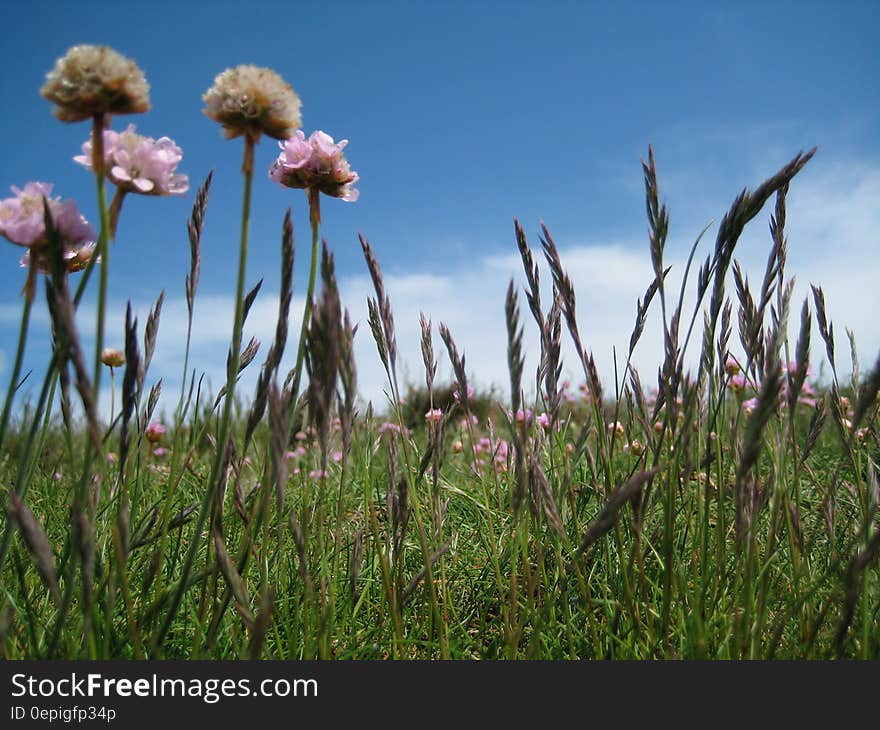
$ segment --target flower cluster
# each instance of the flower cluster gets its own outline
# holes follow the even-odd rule
[[[301,104],[300,98],[289,84],[273,70],[252,65],[241,65],[226,70],[215,77],[214,83],[202,97],[206,107],[203,111],[208,117],[222,125],[228,139],[244,135],[255,141],[264,133],[276,139],[285,139],[301,126],[300,108]]]
[[[50,197],[53,187],[50,183],[30,182],[22,189],[12,185],[14,196],[0,201],[0,234],[11,242],[30,249],[22,259],[22,266],[31,266],[31,254],[35,255],[32,263],[41,271],[48,271],[48,237],[46,232],[43,200],[47,201],[52,221],[61,242],[63,257],[70,271],[80,270],[88,263],[94,251],[95,234],[93,228],[79,212],[74,201]]]
[[[137,134],[134,125],[130,125],[123,133],[110,130],[103,131],[104,166],[110,180],[122,190],[147,195],[181,195],[189,189],[188,177],[175,171],[182,158],[182,151],[169,137],[155,139]],[[83,154],[72,158],[87,168],[92,169],[92,143],[89,139],[82,146]]]
[[[279,142],[282,152],[270,168],[269,177],[283,186],[291,188],[313,188],[328,195],[350,202],[356,201],[360,192],[352,186],[359,180],[358,174],[352,171],[343,153],[344,147],[348,144],[348,140],[342,140],[337,143],[328,135],[322,131],[314,131],[307,140],[302,130],[297,130],[295,135],[283,142]]]
[[[66,55],[58,59],[54,68],[48,73],[46,82],[41,89],[41,95],[55,105],[53,112],[58,119],[65,122],[76,122],[91,118],[97,115],[139,113],[148,111],[150,107],[149,86],[141,70],[134,61],[105,46],[78,45],[71,48]]]

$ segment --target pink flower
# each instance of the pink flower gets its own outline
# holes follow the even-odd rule
[[[159,459],[163,458],[168,455],[169,451],[167,448],[161,446],[154,449],[152,453],[154,457]]]
[[[443,414],[441,409],[432,409],[425,414],[425,418],[426,422],[437,424],[442,420]]]
[[[299,445],[297,448],[291,451],[285,451],[285,460],[294,459],[298,459],[305,456],[306,452],[305,448]]]
[[[741,372],[741,368],[739,363],[732,355],[728,355],[725,363],[724,368],[728,375],[734,376]]]
[[[607,428],[609,432],[618,437],[623,437],[625,430],[623,425],[620,421],[615,421],[615,422],[607,424]]]
[[[458,384],[456,384],[453,391],[453,397],[456,402],[460,402],[461,396]],[[468,385],[466,389],[467,394],[467,398],[470,399],[474,397],[475,392],[472,386]]]
[[[0,234],[14,244],[42,251],[48,246],[48,239],[45,228],[43,198],[46,198],[53,224],[60,238],[66,256],[71,251],[70,259],[83,247],[95,240],[94,230],[78,210],[75,202],[71,200],[63,201],[59,198],[50,198],[53,187],[51,183],[35,182],[28,182],[22,190],[12,185],[14,196],[0,201]]]
[[[537,421],[538,425],[546,431],[550,429],[550,419],[547,413],[543,412],[537,416]]]
[[[748,416],[755,412],[759,404],[758,398],[754,397],[743,402],[741,407],[744,413]]]
[[[148,441],[152,443],[156,443],[160,441],[162,437],[166,432],[166,427],[162,424],[158,422],[150,423],[145,430],[145,436]]]
[[[533,412],[529,409],[518,409],[515,415],[515,421],[518,423],[524,423],[528,425],[532,422],[533,416]]]
[[[323,470],[313,470],[309,472],[309,478],[316,480],[328,477],[327,471]]]
[[[463,449],[463,445],[462,441],[458,440],[453,443],[453,449],[454,453],[461,453]]]
[[[733,392],[737,393],[742,392],[745,388],[747,383],[746,378],[743,374],[737,374],[730,378],[730,387]]]
[[[283,150],[270,169],[269,178],[283,186],[291,188],[315,188],[326,194],[353,203],[358,198],[360,192],[352,186],[359,180],[359,175],[351,170],[343,152],[348,140],[335,143],[332,137],[320,130],[313,132],[307,140],[302,130],[297,130],[294,136],[278,144]]]
[[[338,463],[342,460],[343,454],[341,451],[334,451],[331,455],[331,459],[334,463]]]
[[[121,133],[111,130],[104,130],[104,165],[110,180],[124,191],[148,195],[183,195],[189,188],[188,176],[175,173],[182,156],[182,150],[168,137],[162,137],[158,140],[137,134],[132,123]],[[92,165],[92,144],[90,139],[82,145],[83,154],[72,158],[90,170]]]

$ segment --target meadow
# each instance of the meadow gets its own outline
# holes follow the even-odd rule
[[[149,369],[162,319],[161,296],[142,324],[127,312],[123,351],[105,348],[106,292],[117,225],[126,195],[178,195],[189,191],[189,180],[175,171],[182,153],[171,140],[146,138],[110,123],[149,108],[148,87],[138,66],[109,48],[77,45],[58,61],[41,91],[61,123],[90,123],[90,139],[77,161],[93,175],[99,218],[97,234],[71,201],[52,197],[48,184],[31,182],[0,203],[0,234],[25,251],[20,336],[0,422],[0,655],[7,659],[43,658],[146,659],[867,659],[880,657],[880,531],[877,472],[880,359],[862,371],[853,337],[841,348],[818,283],[809,299],[796,303],[787,266],[786,199],[815,150],[799,154],[755,188],[737,195],[713,232],[696,235],[680,286],[668,286],[664,254],[670,223],[650,147],[643,164],[648,236],[645,247],[655,273],[637,304],[627,352],[615,353],[617,378],[601,381],[576,299],[576,289],[549,229],[532,242],[516,220],[510,238],[522,258],[525,288],[511,281],[503,307],[507,330],[508,393],[476,391],[472,367],[448,327],[422,316],[423,380],[403,383],[398,374],[397,316],[379,264],[367,238],[359,240],[374,289],[367,322],[354,323],[340,298],[332,249],[321,241],[322,196],[355,202],[358,177],[344,156],[345,141],[300,131],[299,97],[276,72],[248,65],[226,70],[204,95],[205,112],[242,151],[242,206],[235,316],[231,326],[225,387],[213,394],[185,357],[181,392],[163,396]],[[295,254],[290,213],[279,217],[280,298],[273,343],[244,342],[242,333],[259,288],[245,291],[254,149],[263,136],[283,141],[269,179],[306,193],[310,211],[311,249]],[[16,398],[33,307],[49,309],[54,350],[32,399]],[[183,281],[190,317],[198,303],[202,227],[210,212],[211,175],[196,189],[188,231],[192,263]],[[358,396],[354,338],[371,337],[387,376],[388,402],[367,404]],[[736,246],[745,227],[768,220],[767,265],[761,281],[749,281],[736,259]],[[649,374],[630,366],[651,312],[663,328],[664,357]],[[78,306],[89,286],[97,291],[94,353],[81,346]],[[290,322],[294,259],[310,266],[303,321]],[[237,386],[246,368],[259,370],[253,394]],[[109,378],[114,394],[108,418],[98,399]],[[536,372],[525,370],[525,349],[541,353]],[[577,362],[562,363],[563,339],[573,342]],[[451,365],[452,383],[437,380],[440,358]],[[523,342],[527,318],[534,320],[539,340]],[[823,353],[825,377],[810,359],[816,345]],[[281,372],[284,351],[297,352],[293,369]],[[581,373],[577,383],[562,379],[570,366]]]

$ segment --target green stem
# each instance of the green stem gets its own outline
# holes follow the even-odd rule
[[[248,246],[248,238],[255,139],[246,135],[242,172],[244,176],[244,186],[240,241],[239,261],[236,294],[236,304],[223,411],[218,428],[216,451],[207,487],[204,493],[197,521],[179,582],[161,630],[156,634],[153,645],[153,652],[160,645],[170,628],[189,583],[189,578],[201,540],[202,531],[213,499],[214,489],[219,480],[229,435],[240,356],[244,310],[243,306]]]
[[[103,347],[104,330],[106,314],[106,299],[108,286],[110,221],[105,192],[104,151],[103,131],[104,127],[104,114],[94,115],[92,129],[93,169],[95,174],[100,222],[100,230],[96,253],[100,258],[100,267],[95,340],[95,361],[93,381],[94,398],[96,410],[99,402],[100,380],[102,367],[101,354]]]
[[[8,390],[2,414],[0,417],[0,445],[2,445],[14,397],[17,390],[19,377],[24,353],[30,316],[32,301],[31,297],[25,296],[24,301],[20,330],[15,360]]]
[[[307,191],[309,204],[312,239],[310,271],[299,341],[297,359],[293,378],[291,407],[295,408],[298,396],[305,351],[305,343],[308,326],[310,319],[317,267],[320,221],[320,205],[319,190],[310,187]],[[290,427],[294,427],[293,420]]]

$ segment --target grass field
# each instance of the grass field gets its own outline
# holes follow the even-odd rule
[[[339,148],[331,151],[334,179],[300,177],[282,184],[307,189],[312,223],[311,277],[303,323],[289,324],[293,255],[289,218],[280,247],[282,282],[276,337],[261,364],[241,335],[252,299],[243,289],[254,134],[244,128],[244,193],[238,289],[224,391],[209,394],[184,362],[185,388],[160,415],[149,366],[161,321],[161,299],[142,328],[127,316],[125,352],[107,353],[102,346],[107,264],[118,208],[104,198],[107,173],[98,162],[103,113],[91,112],[101,229],[94,252],[74,268],[61,214],[47,202],[28,218],[41,232],[30,244],[30,274],[23,301],[21,354],[32,308],[47,304],[26,294],[45,288],[56,344],[37,397],[23,405],[12,399],[21,374],[16,361],[0,428],[0,491],[5,506],[0,547],[0,653],[5,658],[468,658],[876,658],[880,653],[880,531],[877,482],[879,361],[864,371],[842,367],[820,287],[808,301],[794,303],[786,263],[785,216],[789,185],[813,154],[801,154],[759,186],[738,196],[718,226],[714,244],[697,238],[680,288],[667,287],[664,254],[668,225],[651,150],[643,167],[653,276],[639,302],[628,352],[618,354],[616,382],[600,382],[587,337],[582,339],[574,289],[548,229],[534,247],[517,223],[514,237],[523,261],[526,288],[510,285],[505,306],[510,387],[505,395],[475,392],[467,380],[473,375],[450,330],[422,319],[423,382],[399,383],[394,309],[369,242],[360,241],[375,290],[368,321],[356,328],[340,300],[331,250],[319,250],[320,195],[351,196],[351,175]],[[758,287],[746,280],[734,256],[738,238],[765,207],[771,207],[767,270]],[[367,405],[358,398],[353,337],[372,337],[387,375],[390,403]],[[92,371],[78,337],[76,307],[94,272],[98,275],[98,335]],[[629,365],[651,311],[659,312],[666,352],[655,373],[638,373]],[[189,226],[193,262],[185,286],[191,314],[197,298],[202,221],[210,212],[210,177],[198,192]],[[118,396],[113,419],[102,419],[95,402],[110,362]],[[581,385],[562,382],[562,339],[574,342]],[[261,369],[253,397],[235,386],[246,367]],[[809,360],[815,343],[823,350],[828,377],[816,379]],[[437,360],[448,356],[455,380],[436,383]],[[278,371],[287,344],[299,350],[295,369]],[[524,318],[534,319],[540,341],[523,344]],[[524,348],[541,352],[537,373],[524,369]],[[789,320],[799,334],[789,342]]]

